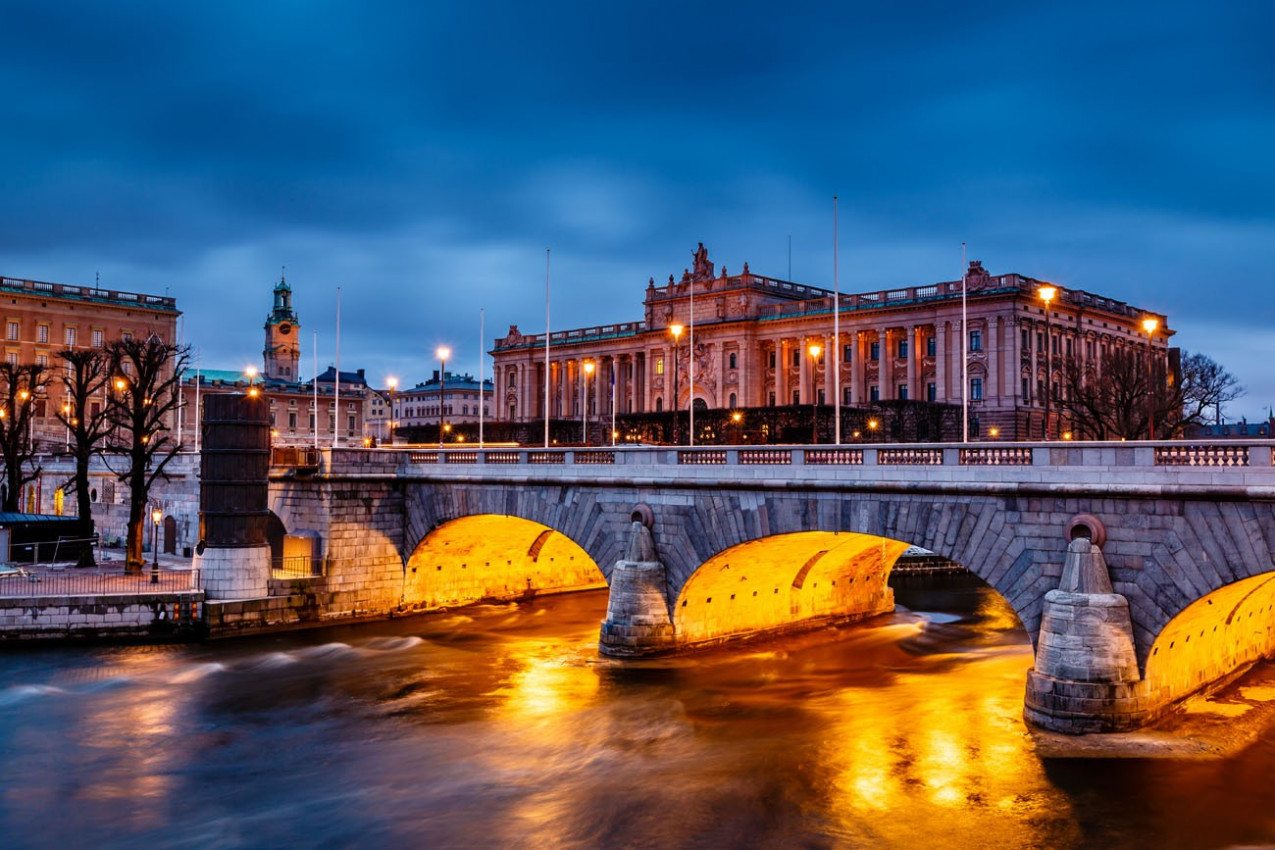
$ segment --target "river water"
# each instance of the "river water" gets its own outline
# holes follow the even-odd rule
[[[1275,732],[1235,757],[1214,761],[1042,759],[1021,719],[1024,678],[1031,661],[1027,639],[1001,598],[974,580],[948,578],[909,582],[898,590],[899,612],[864,624],[718,649],[658,662],[625,665],[598,658],[596,644],[605,590],[379,623],[201,645],[115,648],[6,649],[0,660],[0,847],[207,848],[272,847],[1211,847],[1275,841]],[[1270,683],[1275,670],[1263,667],[1250,674]]]

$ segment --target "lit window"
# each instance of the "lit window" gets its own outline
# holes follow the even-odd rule
[[[664,375],[664,357],[657,357],[655,361],[655,375]]]

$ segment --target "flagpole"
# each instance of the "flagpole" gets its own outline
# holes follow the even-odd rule
[[[198,454],[200,450],[201,422],[200,399],[200,386],[202,381],[200,367],[200,351],[196,350],[196,375],[195,398],[195,449]]]
[[[340,305],[341,287],[337,286],[336,323],[335,368],[334,377],[333,428],[332,441],[333,449],[339,446],[340,411],[339,404],[340,372]]]
[[[694,302],[694,292],[696,280],[692,279],[690,286],[689,314],[688,381],[688,410],[689,424],[688,445],[693,448],[695,431],[694,426],[694,383],[695,379],[694,366],[695,359],[694,354],[694,329],[695,325]],[[675,399],[675,412],[677,404]]]
[[[480,308],[479,355],[480,355],[479,374],[479,449],[483,448],[484,440],[484,411],[486,403],[483,380],[485,355],[483,351],[484,339],[484,308]]]
[[[545,344],[545,358],[544,415],[545,420],[544,433],[544,446],[548,450],[550,442],[550,296],[550,249],[546,247],[546,288],[545,307],[546,321]]]
[[[834,195],[834,296],[833,307],[834,329],[834,342],[831,360],[834,365],[834,392],[835,444],[840,445],[842,440],[841,421],[841,382],[842,346],[839,331],[839,315],[840,311],[839,290],[838,235],[838,197]],[[826,358],[825,365],[829,362]]]
[[[968,355],[967,300],[966,243],[962,241],[962,251],[961,330],[961,343],[962,359],[961,368],[962,390],[962,443],[969,443],[969,433],[968,396],[969,388],[968,373]]]
[[[313,365],[313,371],[312,380],[314,400],[313,408],[314,445],[317,453],[320,447],[319,430],[319,408],[318,404],[317,367],[317,330],[313,335],[313,347],[312,351]]]

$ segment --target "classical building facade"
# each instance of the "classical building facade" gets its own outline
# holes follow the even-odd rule
[[[79,286],[0,276],[0,297],[3,301],[5,329],[4,356],[12,364],[36,364],[48,367],[48,382],[43,395],[36,398],[31,438],[37,450],[55,451],[64,449],[69,442],[68,430],[56,419],[57,410],[65,404],[65,389],[61,380],[63,362],[56,355],[67,349],[102,348],[112,340],[155,335],[167,342],[175,340],[179,312],[173,297],[135,293],[94,286]]]
[[[839,336],[834,337],[834,292],[754,274],[745,262],[739,275],[714,266],[701,243],[688,270],[661,286],[647,282],[642,320],[551,333],[548,349],[550,419],[578,418],[585,403],[590,415],[609,415],[613,397],[619,414],[696,409],[735,409],[782,405],[832,404],[838,395],[844,408],[864,407],[893,398],[959,405],[968,400],[971,435],[1033,440],[1044,436],[1047,380],[1061,391],[1064,358],[1075,357],[1101,371],[1104,358],[1115,349],[1135,346],[1164,358],[1172,335],[1165,317],[1105,296],[1059,286],[1048,306],[1040,294],[1047,282],[1016,273],[992,275],[977,260],[969,264],[966,279],[839,296]],[[497,417],[525,423],[545,418],[545,336],[523,334],[515,324],[493,349]],[[1141,322],[1149,317],[1159,325],[1149,339]],[[1057,436],[1063,426],[1054,410],[1049,433]]]

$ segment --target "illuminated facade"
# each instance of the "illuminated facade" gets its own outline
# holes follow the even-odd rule
[[[448,371],[442,381],[438,370],[434,370],[431,378],[411,388],[398,390],[394,399],[394,420],[397,428],[409,428],[438,425],[440,420],[440,404],[444,406],[443,417],[448,424],[461,424],[478,423],[481,403],[484,419],[492,416],[491,400],[494,387],[490,379],[480,383],[470,374],[457,375]]]
[[[670,275],[666,286],[646,285],[643,320],[553,332],[549,342],[549,412],[551,419],[578,419],[584,402],[590,415],[610,415],[613,391],[618,414],[696,409],[731,409],[783,405],[831,404],[838,395],[844,407],[863,407],[892,398],[959,404],[968,397],[971,437],[998,435],[1001,439],[1037,439],[1044,436],[1046,371],[1057,393],[1063,389],[1064,360],[1075,357],[1101,371],[1104,358],[1120,348],[1151,346],[1163,358],[1173,333],[1163,315],[1151,314],[1114,299],[1059,285],[1046,320],[1046,302],[1038,295],[1045,282],[1019,274],[990,275],[978,261],[970,262],[964,286],[960,280],[839,296],[839,337],[834,339],[833,292],[754,274],[744,262],[742,273],[733,275],[709,261],[702,243],[679,281]],[[515,324],[494,346],[496,418],[528,423],[545,418],[545,335],[523,335]],[[1159,321],[1150,343],[1141,323],[1148,316]],[[1058,435],[1063,425],[1054,409],[1050,434]],[[965,345],[967,392],[962,387],[962,339]],[[967,320],[962,332],[962,289]]]
[[[153,333],[166,343],[175,340],[179,313],[173,297],[142,294],[103,288],[52,283],[7,277],[0,279],[0,296],[4,301],[4,357],[11,364],[36,364],[48,367],[49,381],[43,396],[36,399],[32,424],[32,441],[37,450],[54,451],[63,450],[69,442],[68,430],[56,419],[56,412],[64,403],[65,391],[61,381],[62,363],[56,354],[67,349],[102,348],[113,340],[148,336]]]

